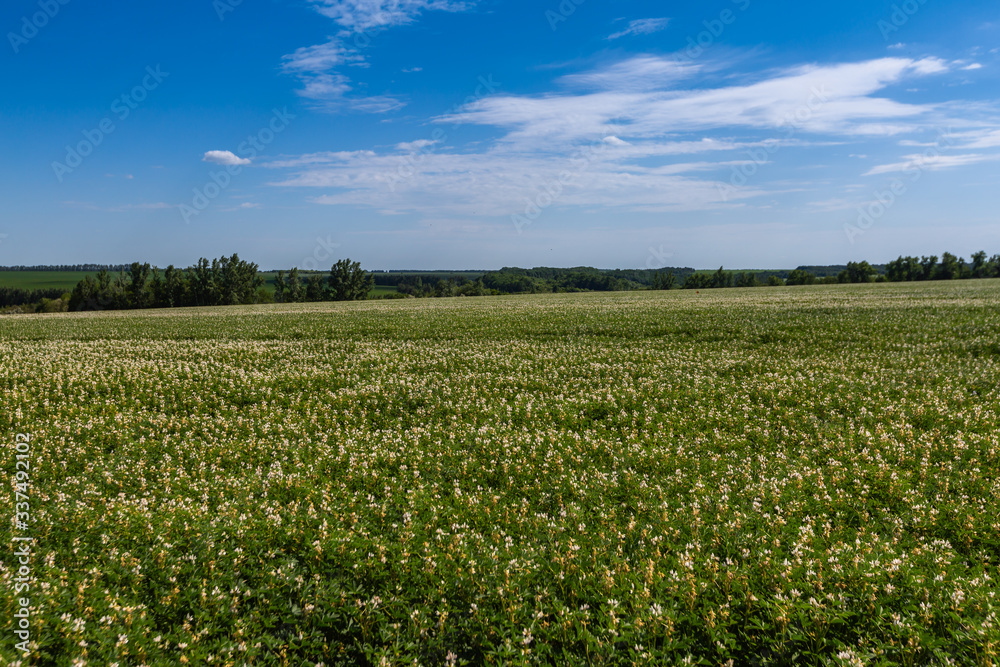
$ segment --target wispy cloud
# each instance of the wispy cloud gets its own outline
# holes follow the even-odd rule
[[[968,149],[979,149],[996,148],[1000,147],[1000,129],[987,130],[976,132],[963,133],[959,136],[969,141],[962,147]]]
[[[618,207],[625,201],[632,210],[692,210],[721,205],[718,189],[713,181],[696,179],[685,175],[724,168],[718,163],[688,162],[652,167],[620,163],[612,153],[617,148],[609,144],[607,157],[595,158],[592,163],[578,166],[570,159],[539,155],[493,153],[481,154],[429,153],[420,157],[419,168],[407,178],[396,178],[402,165],[407,165],[403,154],[374,154],[370,151],[330,154],[328,162],[317,164],[313,155],[311,166],[284,180],[274,183],[279,186],[315,188],[328,191],[313,198],[314,203],[372,207],[384,214],[417,213],[427,216],[482,217],[505,216],[524,206],[525,199],[535,196],[544,183],[556,183],[569,174],[561,188],[560,205]]]
[[[697,64],[666,57],[643,55],[557,79],[554,92],[530,96],[492,96],[470,103],[451,114],[434,119],[434,123],[488,126],[498,130],[493,141],[462,152],[446,143],[421,140],[397,144],[393,150],[316,153],[269,162],[264,166],[291,172],[271,185],[319,190],[310,200],[320,204],[370,207],[384,214],[415,213],[429,219],[509,216],[546,189],[558,192],[557,205],[584,209],[656,212],[723,209],[744,206],[764,194],[774,194],[761,183],[722,192],[734,169],[751,164],[747,155],[775,155],[780,148],[830,145],[890,136],[918,136],[948,121],[947,113],[958,106],[904,103],[891,99],[889,89],[912,80],[952,71],[956,66],[939,59],[888,58],[852,63],[801,66],[751,75],[718,77],[724,84],[711,87],[702,73],[723,68],[718,62]],[[930,169],[957,166],[988,158],[971,154],[949,157],[924,165]],[[869,173],[883,173],[908,165],[915,156],[904,156],[904,162],[876,167]],[[968,133],[968,143],[1000,141],[994,134]],[[839,202],[820,202],[821,209],[839,208]],[[771,160],[754,157],[754,169]]]
[[[261,203],[245,202],[235,206],[221,208],[218,210],[225,212],[233,212],[249,210],[260,209]]]
[[[368,64],[361,51],[362,45],[368,43],[378,31],[412,22],[426,11],[441,11],[456,12],[469,10],[475,3],[449,0],[311,0],[310,5],[321,14],[331,19],[339,28],[337,34],[324,43],[299,49],[283,58],[285,71],[298,77],[302,84],[299,95],[313,101],[318,109],[333,111],[345,108],[364,113],[382,114],[405,107],[405,102],[391,95],[373,96],[353,96],[355,89],[350,78],[340,70],[347,66],[364,67]],[[408,72],[418,72],[421,68],[414,68]]]
[[[127,204],[115,206],[102,206],[89,202],[72,201],[64,201],[62,205],[80,209],[96,211],[117,213],[132,212],[144,210],[163,210],[176,208],[175,206],[162,202],[131,204]]]
[[[685,80],[693,79],[704,69],[703,65],[688,61],[670,59],[651,55],[641,55],[594,70],[564,76],[558,81],[566,87],[588,90],[606,90],[629,91],[663,90]]]
[[[608,40],[613,40],[632,35],[646,35],[655,33],[664,30],[668,26],[670,19],[666,18],[648,18],[630,21],[627,28],[621,31],[615,33],[607,37]]]
[[[935,155],[915,154],[904,156],[904,162],[882,165],[875,167],[863,175],[868,176],[899,172],[917,171],[934,171],[964,166],[1000,159],[1000,155],[976,154],[946,155]]]
[[[284,56],[284,69],[287,71],[319,74],[348,63],[360,62],[364,59],[356,52],[347,48],[338,40],[332,40],[326,43],[298,49],[292,54]]]
[[[235,166],[250,165],[251,159],[241,158],[230,151],[224,150],[213,150],[205,152],[202,161],[205,162],[227,166]]]
[[[411,22],[424,11],[443,11],[454,12],[467,11],[475,2],[448,0],[312,0],[312,3],[320,13],[332,19],[346,30],[356,32],[402,25]]]
[[[568,144],[607,134],[623,137],[623,126],[631,137],[650,139],[682,132],[695,132],[718,128],[779,130],[793,123],[798,132],[869,136],[900,134],[915,127],[935,110],[934,106],[903,103],[875,95],[889,86],[905,80],[947,70],[943,60],[890,58],[855,63],[822,66],[808,65],[774,73],[762,80],[727,87],[678,89],[675,83],[699,71],[699,65],[679,63],[672,59],[647,56],[630,59],[595,71],[563,78],[564,82],[588,85],[597,90],[538,96],[493,96],[473,103],[438,122],[495,126],[509,131],[502,141],[513,144]]]

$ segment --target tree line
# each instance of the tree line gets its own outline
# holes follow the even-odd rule
[[[360,262],[352,262],[348,259],[343,259],[332,265],[329,275],[313,274],[302,276],[297,268],[290,269],[286,277],[285,271],[278,271],[275,281],[274,301],[282,303],[365,300],[375,285],[374,276],[360,268]]]
[[[0,271],[50,271],[73,272],[93,272],[103,270],[114,272],[122,271],[127,269],[129,265],[85,264],[76,264],[72,265],[41,265],[27,266],[23,265],[9,266],[0,266]]]
[[[358,263],[345,258],[334,264],[328,274],[300,272],[298,268],[277,272],[273,294],[267,289],[257,264],[247,262],[234,255],[211,260],[202,258],[194,265],[182,270],[171,265],[163,270],[138,261],[128,265],[101,265],[87,264],[38,267],[0,267],[7,270],[84,270],[97,266],[98,274],[81,279],[70,294],[58,289],[32,289],[0,287],[0,308],[12,312],[53,312],[63,310],[101,310],[354,300],[367,299],[376,282],[376,275],[363,270]],[[713,273],[687,268],[604,270],[589,267],[524,269],[508,267],[472,278],[477,272],[404,272],[379,274],[379,283],[395,284],[397,291],[382,298],[476,296],[557,292],[693,289],[990,278],[1000,278],[1000,255],[987,256],[985,250],[972,254],[969,262],[946,251],[942,256],[900,257],[881,268],[862,261],[836,267],[803,267],[790,271],[728,271],[721,267]]]
[[[347,300],[366,298],[373,284],[370,274],[360,269],[359,263],[341,260],[332,266],[329,275],[312,274],[304,277],[294,268],[287,275],[282,271],[278,272],[274,295],[264,287],[265,282],[257,264],[241,260],[237,254],[212,260],[202,258],[194,265],[183,270],[170,265],[163,272],[147,263],[135,262],[115,275],[103,268],[95,277],[87,276],[76,285],[69,298],[69,310],[109,310],[206,306],[243,305],[260,303]]]
[[[59,302],[59,306],[65,294],[64,290],[55,288],[45,289],[29,289],[9,287],[0,287],[0,308],[9,308],[18,307],[18,312],[25,312],[24,306],[31,306],[31,312],[35,312],[36,308],[41,308],[43,312],[51,312],[54,302]]]
[[[886,265],[884,274],[867,261],[850,262],[835,275],[819,276],[803,268],[791,270],[784,279],[778,273],[728,272],[722,267],[712,274],[703,272],[688,274],[679,285],[681,289],[708,289],[715,288],[858,283],[969,279],[1000,278],[1000,254],[988,258],[985,250],[971,254],[971,262],[945,251],[940,258],[933,256],[916,257],[902,256]],[[655,290],[668,290],[679,286],[673,272],[662,270],[655,272],[651,288]]]
[[[895,282],[934,280],[971,279],[994,278],[1000,277],[1000,255],[995,254],[988,259],[986,251],[980,251],[971,255],[971,263],[948,252],[943,253],[940,259],[936,256],[926,256],[919,258],[907,256],[901,256],[886,266],[886,279]]]
[[[236,255],[210,260],[201,257],[195,265],[183,270],[170,265],[162,271],[146,262],[135,262],[114,274],[102,268],[95,277],[87,276],[77,284],[70,296],[69,310],[113,310],[194,306],[232,305],[257,303],[261,297],[260,291],[263,287],[263,279],[259,274],[257,265],[242,260]]]

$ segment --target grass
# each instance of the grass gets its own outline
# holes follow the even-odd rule
[[[0,287],[10,287],[30,290],[39,289],[61,289],[67,292],[71,292],[78,282],[84,279],[87,275],[96,276],[98,272],[70,271],[0,271]],[[376,286],[370,294],[372,298],[397,291],[395,287]],[[265,287],[273,294],[275,272],[261,273],[265,280]]]
[[[0,271],[0,286],[18,288],[29,290],[40,289],[60,289],[71,292],[78,282],[88,275],[96,276],[98,272],[66,271]]]
[[[996,664],[1000,486],[1000,280],[963,282],[418,300],[8,317],[0,319],[0,422],[12,481],[0,500],[0,512],[14,516],[15,433],[31,433],[30,530],[37,541],[31,560],[32,664],[258,665],[567,664],[841,665]],[[9,557],[0,613],[12,620],[18,608]],[[0,653],[6,663],[22,657],[6,639]]]

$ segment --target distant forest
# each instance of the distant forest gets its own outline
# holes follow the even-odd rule
[[[0,271],[49,271],[72,272],[92,272],[104,270],[111,272],[116,272],[123,271],[128,269],[128,265],[124,264],[116,265],[90,264],[76,264],[74,265],[49,265],[27,266],[20,265],[16,266],[0,266]]]
[[[801,266],[793,270],[769,271],[701,271],[691,268],[665,267],[660,269],[532,268],[506,267],[498,271],[364,271],[358,262],[339,260],[328,273],[308,272],[293,268],[267,281],[257,265],[242,260],[236,255],[210,260],[203,258],[187,269],[153,267],[148,263],[0,267],[0,271],[26,271],[97,272],[96,276],[87,276],[71,291],[0,286],[0,312],[45,312],[128,309],[355,300],[374,298],[418,298],[571,292],[768,287],[821,284],[1000,278],[1000,256],[980,251],[971,255],[970,261],[947,252],[939,256],[901,257],[884,265],[872,265],[865,261],[838,266]],[[395,292],[380,291],[373,297],[374,286],[395,287]]]

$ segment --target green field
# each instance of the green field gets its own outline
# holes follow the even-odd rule
[[[96,276],[97,272],[57,271],[0,271],[0,288],[5,286],[30,290],[39,289],[62,289],[70,293],[78,282],[88,275]],[[397,292],[396,287],[376,286],[369,295],[374,298],[381,295]],[[261,273],[265,280],[265,286],[270,292],[274,293],[274,272]]]
[[[88,275],[96,276],[97,272],[67,271],[0,271],[0,287],[11,287],[29,290],[40,289],[61,289],[71,292],[78,282]]]
[[[9,482],[0,510],[12,520],[18,508],[31,516],[27,529],[8,524],[2,541],[32,535],[30,610],[32,665],[440,665],[461,664],[626,665],[996,665],[1000,648],[997,593],[1000,571],[1000,280],[761,289],[549,295],[15,316],[0,318],[0,423]],[[0,611],[9,622],[0,649],[5,665],[22,657],[14,648],[16,558],[7,551]],[[15,434],[29,434],[30,485],[15,497]]]

